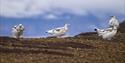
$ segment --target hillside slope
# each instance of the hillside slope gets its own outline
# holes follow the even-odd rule
[[[120,26],[118,30],[122,33],[125,33],[125,19],[121,24],[120,22]]]
[[[97,37],[94,35],[92,35],[96,37],[89,36],[79,37],[60,38],[30,38],[20,39],[15,39],[7,37],[0,37],[0,63],[124,63],[125,61],[125,39],[122,37],[125,37],[125,34],[123,34],[119,33],[112,41],[102,40],[101,38]]]
[[[104,40],[102,38],[98,37],[96,33],[94,32],[81,33],[75,36],[76,37],[58,38],[32,38],[16,39],[9,37],[0,37],[0,63],[125,63],[125,33],[123,33],[124,31],[122,27],[124,27],[124,24],[120,24],[120,28],[119,28],[121,32],[117,32],[119,33],[110,41]]]

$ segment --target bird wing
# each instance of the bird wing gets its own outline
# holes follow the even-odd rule
[[[117,26],[118,28],[119,24],[119,23],[117,19],[115,18],[113,18],[109,20],[109,25],[112,26]]]
[[[59,28],[55,28],[55,30],[58,29],[63,29],[65,27],[57,27]]]
[[[59,27],[54,29],[49,30],[49,33],[53,35],[57,35],[64,34],[63,30],[65,29],[63,27]]]
[[[57,32],[59,32],[63,30],[65,28],[63,27],[57,27],[59,28],[51,29]]]

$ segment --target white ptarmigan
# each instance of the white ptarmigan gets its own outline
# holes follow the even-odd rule
[[[96,33],[97,31],[98,36],[101,36],[103,39],[110,40],[115,36],[117,32],[117,28],[115,27],[111,28],[113,29],[109,28],[111,29],[95,29]]]
[[[114,27],[114,26],[118,28],[119,27],[119,23],[115,16],[111,16],[111,20],[110,18],[108,25],[109,23],[109,27]]]
[[[12,36],[13,38],[17,38],[18,32],[17,30],[17,26],[14,26],[12,29]]]
[[[119,23],[115,16],[112,16],[110,20],[109,21],[109,28],[105,29],[100,29],[96,28],[95,31],[97,32],[98,36],[100,36],[104,39],[110,40],[116,35],[118,27],[119,27]]]
[[[49,30],[45,33],[52,34],[50,35],[55,36],[59,38],[59,37],[64,36],[67,31],[68,31],[68,26],[71,24],[66,24],[62,27],[60,27],[53,29]]]
[[[12,34],[14,38],[21,38],[23,34],[24,28],[25,27],[21,24],[17,25],[15,25],[12,29]]]

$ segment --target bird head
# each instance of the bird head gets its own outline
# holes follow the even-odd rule
[[[98,32],[99,31],[104,31],[97,28],[95,28],[94,31]]]
[[[111,16],[111,18],[116,18],[116,16]]]
[[[16,26],[15,24],[14,28],[18,27]]]
[[[19,24],[19,26],[22,26],[22,24]]]
[[[95,31],[97,31],[96,27],[94,30]]]
[[[23,25],[21,24],[17,25],[21,28]]]
[[[63,26],[67,26],[66,27],[70,25],[71,24],[66,24]]]
[[[98,29],[95,25],[94,27],[94,31],[98,31]]]

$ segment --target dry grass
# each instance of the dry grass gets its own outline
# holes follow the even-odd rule
[[[15,39],[7,37],[0,37],[0,63],[125,63],[125,34],[119,33],[118,33],[116,37],[111,41],[103,40],[95,35],[82,36],[78,37],[60,38],[38,38],[32,39],[34,38],[26,39]]]

